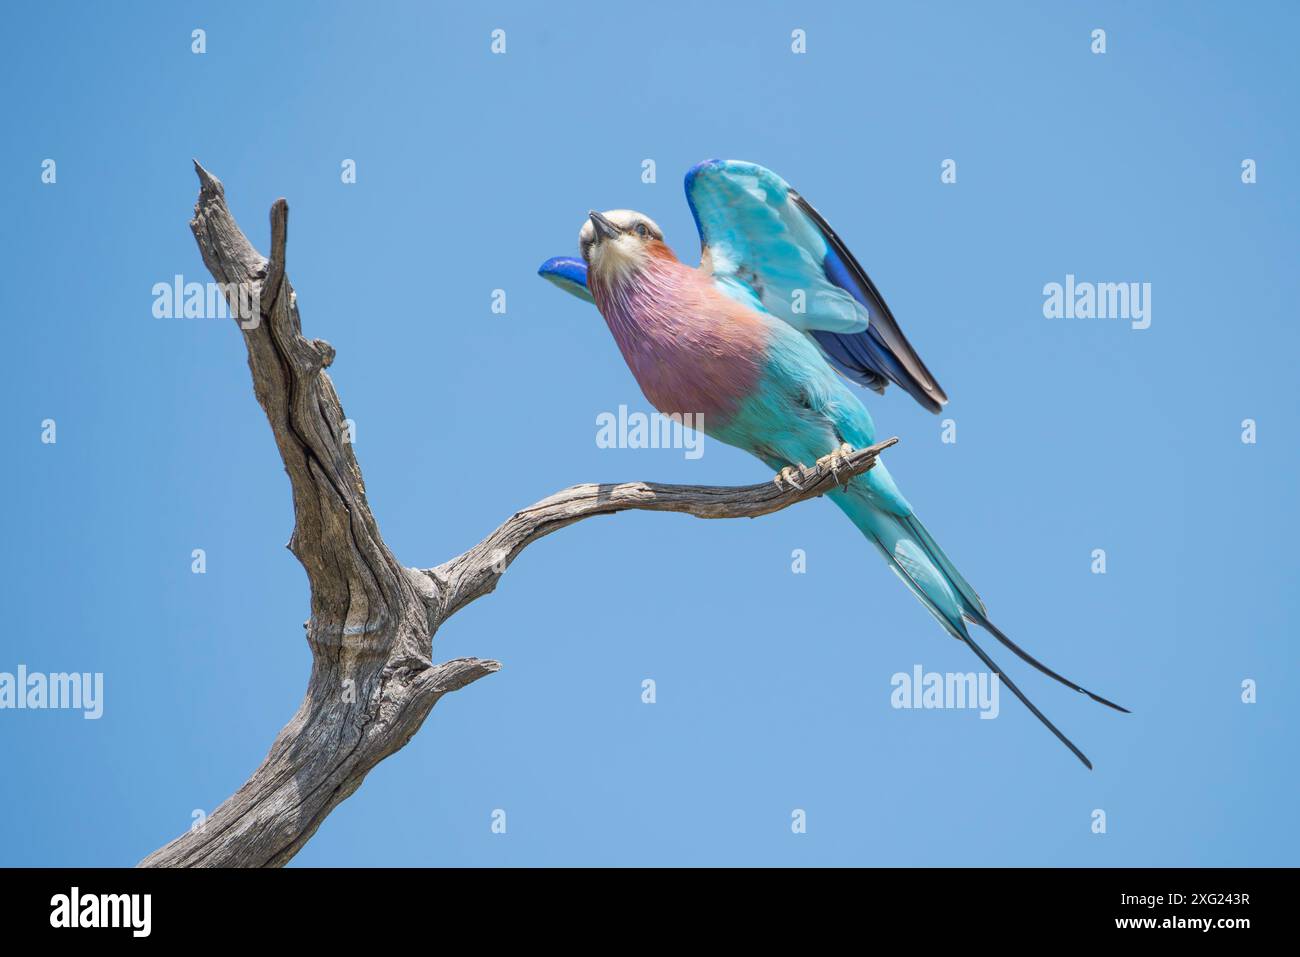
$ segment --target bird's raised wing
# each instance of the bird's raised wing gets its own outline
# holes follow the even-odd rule
[[[587,274],[588,268],[582,260],[571,257],[551,257],[539,267],[538,274],[578,298],[590,303],[595,302],[587,286]]]
[[[685,177],[686,194],[700,234],[703,256],[701,268],[710,269],[720,289],[743,302],[756,302],[793,326],[813,336],[832,365],[851,380],[882,392],[887,381],[895,382],[929,410],[937,413],[948,398],[912,347],[871,280],[824,218],[777,174],[756,164],[740,161],[709,160],[692,168]]]

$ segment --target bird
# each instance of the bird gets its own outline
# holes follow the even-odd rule
[[[640,389],[653,406],[665,415],[690,415],[707,436],[753,454],[774,471],[777,486],[797,485],[808,461],[837,471],[845,455],[877,441],[872,417],[849,384],[881,392],[894,383],[927,410],[937,413],[950,400],[906,337],[873,282],[826,220],[779,175],[753,162],[714,159],[701,162],[686,172],[685,189],[703,250],[698,267],[681,262],[666,243],[662,229],[644,213],[626,209],[590,211],[579,232],[579,258],[560,256],[545,260],[538,272],[543,278],[598,308]],[[985,605],[914,512],[880,459],[869,471],[851,476],[827,493],[946,632],[966,645],[1089,770],[1092,761],[1034,705],[975,641],[968,624],[979,626],[1026,663],[1071,689],[1119,712],[1129,710],[1058,674],[1017,645],[991,621]]]

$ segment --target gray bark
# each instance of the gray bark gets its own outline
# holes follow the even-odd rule
[[[491,591],[512,560],[533,541],[586,517],[632,509],[684,512],[704,518],[757,517],[822,494],[848,477],[867,471],[895,438],[849,454],[836,476],[826,464],[802,470],[798,489],[769,483],[733,488],[632,483],[574,485],[514,514],[479,544],[435,568],[404,568],[386,546],[368,505],[361,474],[346,432],[343,410],[326,369],[335,355],[328,342],[303,337],[294,291],[285,272],[288,208],[283,198],[272,204],[270,259],[254,250],[227,208],[222,183],[195,162],[201,186],[191,226],[205,264],[216,281],[244,291],[256,314],[239,322],[246,344],[254,392],[268,419],[291,485],[296,524],[288,546],[307,571],[311,613],[306,629],[313,662],[305,698],[251,777],[201,824],[145,857],[140,866],[282,866],[309,840],[326,816],[358,788],[371,768],[406,744],[441,697],[501,668],[497,661],[465,657],[434,665],[431,640],[443,622],[466,604]]]

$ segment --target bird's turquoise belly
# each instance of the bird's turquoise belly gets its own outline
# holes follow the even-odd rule
[[[744,448],[771,465],[808,464],[848,443],[857,447],[871,444],[874,431],[868,413],[842,382],[826,367],[804,335],[791,331],[794,335],[776,334],[756,388],[741,402],[733,416],[723,421],[705,424],[706,434],[728,444]]]

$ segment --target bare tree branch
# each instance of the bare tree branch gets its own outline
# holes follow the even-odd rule
[[[847,455],[836,475],[827,464],[801,470],[798,488],[765,483],[741,488],[700,487],[638,483],[573,486],[513,515],[479,545],[441,565],[424,571],[402,566],[384,543],[369,507],[339,400],[326,372],[335,354],[327,342],[303,338],[294,290],[284,270],[289,208],[282,198],[271,206],[271,258],[260,256],[239,228],[226,205],[222,183],[195,162],[201,186],[191,226],[205,264],[237,312],[242,301],[251,313],[239,315],[256,397],[265,411],[291,484],[296,524],[288,546],[308,573],[312,614],[305,626],[314,661],[305,698],[251,777],[204,822],[146,857],[140,866],[279,866],[291,859],[313,834],[327,815],[358,788],[371,768],[407,743],[439,698],[501,668],[499,662],[466,657],[435,665],[431,659],[432,639],[441,623],[470,601],[491,591],[509,563],[531,542],[586,517],[632,509],[684,512],[706,518],[757,517],[825,493],[847,477],[867,471],[895,438]]]
[[[629,510],[674,511],[710,519],[755,518],[819,496],[874,466],[880,452],[898,442],[896,437],[844,455],[843,464],[834,470],[826,463],[801,470],[798,482],[802,488],[778,487],[774,481],[743,487],[686,486],[639,482],[615,484],[588,484],[569,487],[515,514],[472,549],[426,572],[440,587],[440,615],[445,618],[473,600],[491,592],[505,569],[526,546],[547,534],[586,518]]]

